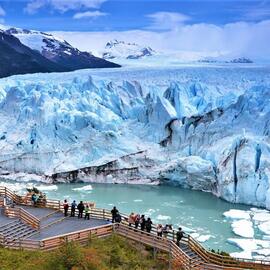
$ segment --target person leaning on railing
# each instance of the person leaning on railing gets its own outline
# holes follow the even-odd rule
[[[68,203],[66,199],[65,199],[63,204],[64,212],[64,216],[67,217],[68,215],[69,204]]]
[[[84,218],[89,220],[90,218],[90,208],[88,204],[85,206],[85,217]]]
[[[115,220],[117,216],[117,215],[119,212],[116,207],[115,205],[111,211],[112,217],[112,223],[116,222],[116,220]]]

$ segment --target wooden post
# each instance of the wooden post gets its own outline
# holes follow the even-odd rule
[[[103,219],[105,219],[105,209],[103,209]]]
[[[169,270],[173,269],[172,268],[172,253],[171,242],[169,245],[170,248],[169,253]]]

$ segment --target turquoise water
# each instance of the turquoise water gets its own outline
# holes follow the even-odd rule
[[[159,186],[100,184],[60,184],[58,185],[40,186],[40,189],[44,190],[48,197],[54,199],[82,200],[96,202],[97,207],[110,209],[115,205],[121,212],[129,214],[130,212],[143,213],[151,217],[156,223],[167,224],[173,224],[175,229],[179,226],[190,229],[201,235],[211,235],[210,239],[202,244],[205,246],[230,252],[239,251],[238,248],[226,242],[229,237],[238,237],[234,235],[231,229],[230,220],[224,218],[222,214],[229,209],[239,209],[246,210],[251,207],[243,205],[229,203],[217,198],[211,194],[183,189],[177,187]],[[10,182],[8,186],[20,192],[24,192],[26,184]],[[0,185],[5,184],[0,181]],[[39,184],[34,185],[39,187]]]

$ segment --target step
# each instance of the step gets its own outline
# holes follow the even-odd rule
[[[15,232],[6,236],[9,237],[16,238],[20,238],[24,235],[34,232],[34,231],[36,231],[31,228],[27,228],[27,227],[16,231],[13,231]]]
[[[25,224],[21,223],[22,222],[17,222],[17,223],[10,227],[10,228],[3,230],[3,232],[1,233],[6,234],[10,234],[10,233],[12,234],[13,232],[20,231],[20,230],[25,228]]]
[[[16,224],[18,224],[16,223],[20,221],[18,220],[14,220],[10,222],[6,224],[5,223],[2,227],[1,225],[0,232],[1,232],[8,229],[12,227]]]

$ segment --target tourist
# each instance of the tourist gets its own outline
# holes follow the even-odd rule
[[[158,224],[157,227],[157,236],[162,237],[163,228],[162,224]]]
[[[32,200],[34,205],[37,205],[38,197],[35,192],[34,194],[33,192],[31,199]]]
[[[132,226],[132,224],[135,224],[135,217],[133,212],[129,215],[128,220],[129,226]]]
[[[138,213],[135,217],[135,227],[137,230],[140,223],[140,216]]]
[[[179,227],[179,228],[176,235],[177,242],[177,246],[180,246],[180,242],[183,237],[184,234],[181,227]]]
[[[71,205],[71,215],[69,216],[74,217],[75,217],[75,212],[77,205],[75,200],[74,200]]]
[[[63,205],[64,211],[64,215],[65,217],[69,215],[68,214],[69,205],[66,199],[65,198]]]
[[[78,211],[79,211],[78,216],[78,218],[82,218],[83,216],[83,212],[85,208],[83,203],[81,200],[77,207]]]
[[[145,229],[145,225],[146,221],[145,219],[145,215],[142,215],[140,219],[140,226],[142,231],[146,230]]]
[[[152,219],[148,217],[148,219],[147,219],[145,224],[146,230],[149,234],[150,233],[152,228],[152,224],[153,224],[151,220]]]
[[[122,219],[121,215],[120,215],[118,211],[115,217],[115,222],[117,223],[121,223]]]
[[[115,221],[115,219],[119,211],[117,209],[115,205],[111,211],[112,217],[112,223],[116,222]]]
[[[170,231],[172,231],[172,225],[166,224],[163,229],[163,235],[166,239]]]
[[[87,204],[85,208],[85,219],[88,219],[89,221],[90,217],[90,208],[88,204]]]

